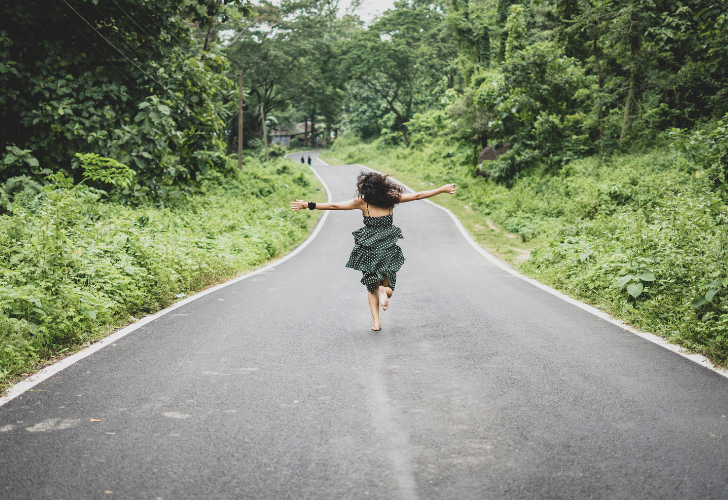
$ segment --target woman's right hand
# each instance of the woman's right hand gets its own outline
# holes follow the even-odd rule
[[[303,210],[307,208],[308,208],[308,202],[303,200],[298,200],[298,199],[295,201],[290,203],[290,208],[295,211]]]

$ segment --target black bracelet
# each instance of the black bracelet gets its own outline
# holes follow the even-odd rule
[[[316,203],[312,202],[308,202],[308,206],[309,210],[314,210],[316,207]]]

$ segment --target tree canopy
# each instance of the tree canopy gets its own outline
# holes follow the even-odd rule
[[[126,197],[162,197],[168,186],[193,182],[198,174],[225,164],[221,157],[237,149],[238,84],[242,74],[244,97],[243,148],[253,151],[263,140],[261,110],[274,128],[289,129],[302,122],[305,130],[297,135],[299,145],[327,142],[343,129],[410,148],[423,141],[413,136],[445,136],[471,151],[473,163],[484,146],[508,143],[511,150],[486,168],[485,175],[506,182],[537,161],[556,168],[571,158],[644,143],[664,132],[712,124],[728,112],[728,10],[725,0],[688,0],[677,3],[664,0],[447,0],[437,3],[402,0],[367,25],[353,12],[343,12],[336,0],[291,0],[246,3],[241,0],[26,0],[5,0],[0,28],[0,129],[0,181],[22,176],[37,180],[55,171],[81,180],[77,153],[101,155],[127,165],[136,173]]]

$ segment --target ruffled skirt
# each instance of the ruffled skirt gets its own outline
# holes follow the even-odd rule
[[[401,269],[405,259],[401,249],[397,244],[398,239],[403,238],[401,229],[391,224],[385,227],[363,227],[352,233],[355,239],[355,244],[346,266],[363,272],[361,283],[366,286],[368,291],[373,291],[377,289],[381,281],[388,279],[390,287],[394,290],[396,283],[396,273]]]

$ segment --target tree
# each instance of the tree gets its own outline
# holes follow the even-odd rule
[[[167,0],[155,2],[153,11],[143,0],[120,0],[100,3],[89,0],[8,0],[4,8],[0,30],[0,56],[3,62],[0,71],[0,152],[11,144],[29,150],[40,161],[37,168],[26,167],[0,170],[0,181],[21,174],[40,176],[44,173],[61,170],[81,180],[81,172],[76,153],[94,153],[126,163],[136,171],[137,189],[156,195],[167,184],[194,178],[199,167],[191,158],[199,151],[221,149],[219,135],[228,113],[220,103],[229,86],[223,75],[227,63],[216,54],[197,54],[188,25],[208,22],[205,9],[213,0],[192,3]]]
[[[249,86],[250,104],[248,109],[254,114],[262,103],[266,114],[284,111],[291,105],[297,106],[308,122],[315,123],[319,114],[323,115],[329,131],[337,120],[340,113],[343,96],[340,88],[343,84],[337,66],[337,56],[334,45],[350,20],[337,18],[337,4],[329,0],[305,0],[296,2],[286,1],[277,6],[267,2],[261,5],[252,19],[241,19],[231,26],[234,31],[233,40],[225,49],[225,53],[230,60],[235,70],[242,70],[245,76],[245,83]],[[261,123],[259,118],[249,121],[256,136],[261,133]]]
[[[451,7],[446,17],[446,26],[449,32],[457,42],[456,47],[459,51],[461,71],[465,77],[466,86],[471,75],[480,68],[489,68],[491,56],[490,29],[487,24],[483,12],[467,0],[452,0]],[[454,59],[451,55],[447,54],[447,59]],[[452,82],[447,88],[453,88]],[[451,82],[453,77],[448,75]]]
[[[395,2],[395,9],[388,11],[368,29],[357,33],[343,45],[342,63],[349,77],[357,81],[384,101],[393,115],[405,146],[409,147],[407,125],[417,105],[427,98],[428,91],[425,86],[437,78],[437,63],[431,37],[442,18],[437,12],[424,7],[415,7],[403,1]]]
[[[515,53],[525,47],[526,25],[526,20],[525,11],[522,4],[516,4],[509,7],[509,13],[505,26],[507,34],[504,57],[506,61],[510,60]]]

